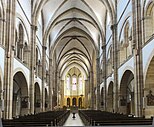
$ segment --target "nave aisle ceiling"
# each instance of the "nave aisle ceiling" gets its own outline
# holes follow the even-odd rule
[[[62,70],[60,71],[63,72],[66,68],[66,67],[73,64],[77,64],[81,66],[87,75],[88,75],[89,72],[91,68],[92,62],[94,60],[94,56],[96,56],[98,48],[100,41],[105,35],[105,26],[107,11],[109,7],[107,7],[107,4],[111,4],[111,1],[103,0],[42,0],[33,0],[35,7],[41,8],[41,12],[42,16],[41,15],[44,25],[44,36],[51,39],[49,39],[49,40],[50,50],[51,54],[56,57],[56,61],[58,64],[58,68]]]

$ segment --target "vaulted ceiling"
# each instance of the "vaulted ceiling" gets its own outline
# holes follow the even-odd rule
[[[113,3],[112,4],[112,0],[33,0],[34,4],[37,9],[40,10],[43,21],[44,27],[44,38],[51,38],[48,40],[50,40],[47,45],[50,45],[50,51],[52,56],[55,57],[58,66],[58,70],[59,68],[62,75],[62,73],[66,72],[64,71],[74,66],[83,70],[86,75],[88,75],[88,74],[91,69],[92,61],[96,60],[97,59],[93,56],[97,57],[97,52],[100,47],[99,48],[99,43],[103,43],[100,41],[105,35],[105,26],[107,10],[112,7]],[[107,6],[110,5],[112,6]]]

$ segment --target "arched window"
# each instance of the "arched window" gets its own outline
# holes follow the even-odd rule
[[[72,82],[72,90],[75,90],[73,91],[77,90],[77,78],[74,76],[73,75]]]
[[[81,76],[79,79],[79,90],[82,90],[83,88],[82,89],[83,85],[82,78]]]
[[[67,77],[66,82],[67,86],[66,84],[67,89],[70,89],[70,77]]]

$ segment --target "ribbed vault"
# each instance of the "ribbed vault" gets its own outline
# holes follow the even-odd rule
[[[56,60],[56,66],[60,73],[63,74],[69,66],[80,66],[86,75],[88,76],[92,68],[93,61],[96,61],[97,57],[98,57],[100,48],[100,44],[105,36],[105,30],[106,26],[105,25],[107,13],[108,11],[110,15],[112,20],[114,16],[114,9],[112,1],[104,0],[48,0],[34,0],[32,5],[36,8],[33,11],[33,16],[34,18],[32,22],[36,24],[37,21],[41,16],[44,27],[43,40],[43,45],[49,46],[50,58]]]

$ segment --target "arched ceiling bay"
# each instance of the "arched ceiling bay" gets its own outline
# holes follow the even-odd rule
[[[41,8],[43,24],[44,32],[44,42],[48,42],[51,44],[47,44],[45,45],[50,45],[49,50],[50,48],[50,57],[56,59],[56,63],[61,74],[65,71],[68,66],[80,66],[84,72],[88,75],[92,67],[92,61],[96,60],[97,59],[92,57],[97,55],[97,51],[100,47],[99,46],[100,41],[99,40],[105,36],[105,25],[107,10],[108,8],[112,8],[112,5],[109,7],[106,6],[109,5],[113,2],[108,2],[108,0],[42,0],[34,1],[35,5],[37,8]],[[40,9],[36,10],[36,12]],[[51,41],[46,41],[49,40]]]

